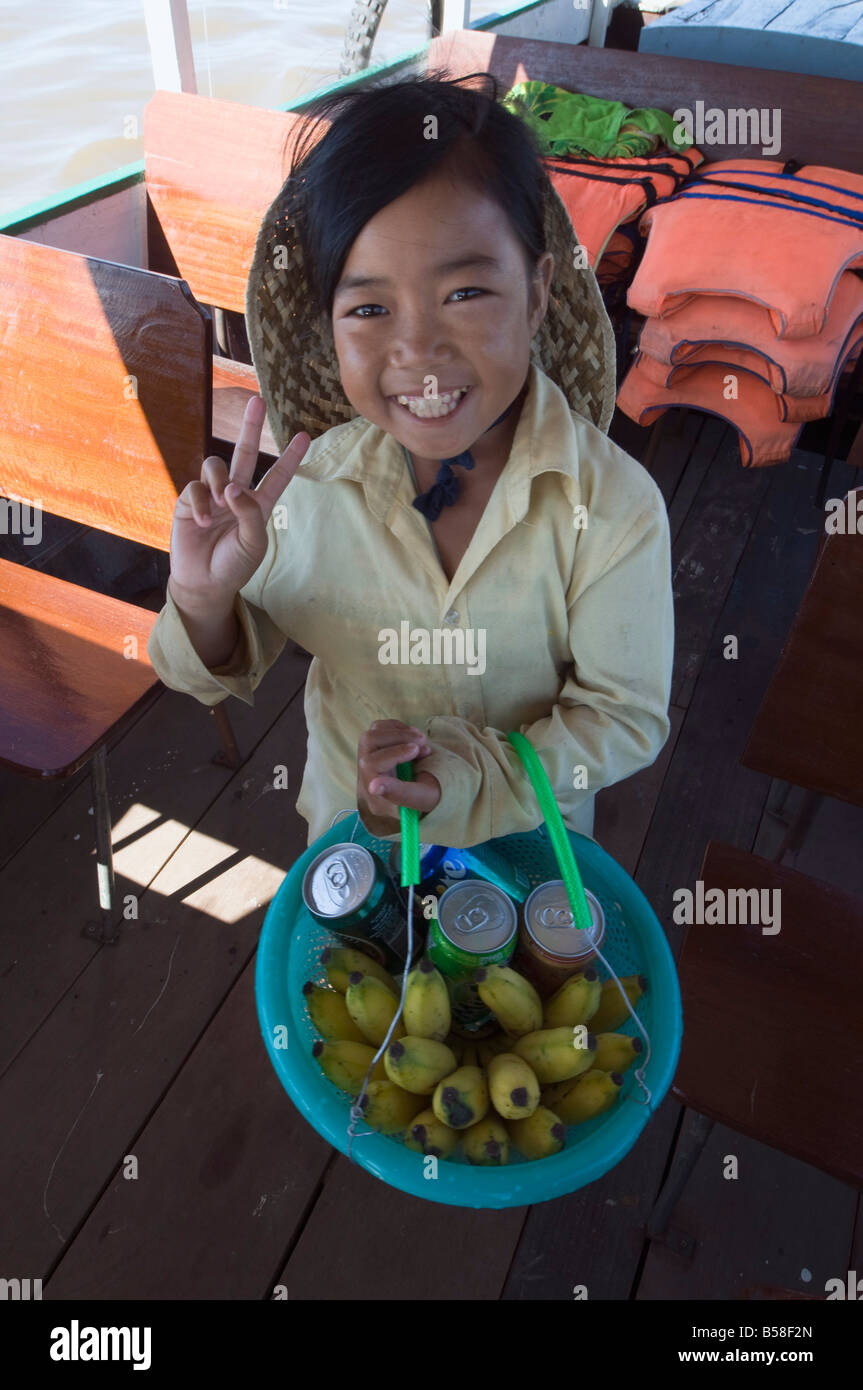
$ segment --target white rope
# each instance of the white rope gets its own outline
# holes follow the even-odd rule
[[[413,915],[414,885],[410,884],[408,892],[407,913],[407,955],[398,1008],[392,1019],[388,1032],[368,1068],[361,1090],[350,1110],[351,1121],[348,1130],[348,1144],[347,1155],[350,1160],[353,1138],[368,1137],[377,1132],[372,1130],[355,1134],[355,1125],[363,1116],[361,1103],[366,1094],[372,1071],[380,1058],[388,1047],[392,1033],[402,1015],[406,993],[407,983],[413,952]]]

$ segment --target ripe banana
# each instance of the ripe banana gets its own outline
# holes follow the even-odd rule
[[[505,1119],[525,1119],[534,1112],[540,1103],[540,1084],[531,1067],[521,1056],[513,1053],[502,1053],[492,1058],[488,1070],[490,1099],[497,1113]]]
[[[597,1041],[596,1055],[593,1065],[598,1070],[608,1072],[624,1072],[631,1066],[636,1057],[644,1050],[641,1038],[613,1032],[604,1032],[596,1035]]]
[[[371,1081],[359,1104],[365,1120],[374,1129],[387,1134],[397,1134],[409,1126],[423,1106],[423,1099],[406,1091],[387,1079]]]
[[[311,1020],[316,1030],[327,1041],[344,1040],[363,1042],[367,1040],[348,1012],[344,996],[335,990],[323,987],[308,980],[302,988]]]
[[[430,1155],[440,1158],[447,1158],[456,1148],[459,1136],[456,1131],[440,1121],[430,1107],[415,1116],[404,1141],[406,1146],[425,1155]]]
[[[342,946],[327,947],[321,954],[320,960],[325,967],[328,981],[331,987],[343,994],[347,991],[350,973],[357,971],[373,976],[381,981],[398,997],[401,990],[391,975],[375,960],[355,948]]]
[[[543,1019],[542,1001],[534,986],[522,976],[508,966],[491,965],[475,971],[473,978],[483,1003],[494,1014],[504,1031],[514,1036],[522,1036],[541,1028]]]
[[[512,1144],[528,1159],[539,1159],[556,1153],[563,1149],[565,1141],[565,1127],[557,1114],[543,1106],[539,1106],[529,1117],[508,1122],[507,1126]]]
[[[572,1026],[585,1023],[592,1018],[599,1005],[603,986],[595,969],[589,968],[582,973],[574,975],[544,1003],[544,1027]]]
[[[413,1094],[431,1095],[441,1080],[456,1070],[456,1063],[452,1051],[445,1045],[432,1039],[418,1038],[408,1035],[401,1040],[390,1043],[383,1057],[388,1078]]]
[[[599,1032],[613,1031],[628,1020],[631,1016],[626,1008],[617,985],[612,978],[603,984],[599,1006],[591,1021],[594,1031]],[[641,996],[647,991],[648,983],[644,976],[633,974],[620,980],[627,997],[634,1008]]]
[[[366,1040],[379,1046],[384,1040],[399,1006],[399,997],[373,975],[357,972],[350,973],[348,987],[345,997],[345,1003],[349,1014],[363,1034]],[[392,1036],[394,1040],[403,1037],[406,1029],[399,1019]]]
[[[547,1102],[565,1125],[580,1124],[610,1109],[619,1098],[624,1077],[618,1072],[610,1073],[593,1068],[575,1080],[559,1084],[567,1090],[553,1104],[551,1100]]]
[[[451,1029],[451,1008],[449,992],[445,980],[431,960],[425,957],[408,976],[403,1014],[406,1030],[411,1036],[428,1038],[444,1043]]]
[[[472,1164],[491,1166],[500,1166],[508,1163],[510,1143],[509,1136],[504,1125],[496,1116],[490,1114],[462,1132],[462,1144],[465,1155]]]
[[[349,1041],[338,1041],[326,1042],[318,1040],[313,1044],[312,1053],[317,1059],[323,1072],[334,1085],[354,1096],[359,1094],[368,1069],[375,1055],[376,1049],[366,1044]],[[380,1059],[371,1074],[371,1080],[386,1079],[386,1072],[383,1065],[384,1059]]]
[[[477,1066],[463,1065],[439,1082],[433,1094],[432,1108],[438,1120],[456,1130],[464,1129],[476,1123],[484,1117],[489,1107],[489,1093],[484,1072]]]
[[[587,1047],[579,1046],[583,1025],[535,1031],[520,1038],[513,1044],[512,1051],[527,1062],[543,1085],[576,1077],[593,1065],[597,1045],[595,1036],[587,1034]]]

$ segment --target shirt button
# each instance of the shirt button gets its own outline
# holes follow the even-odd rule
[[[452,625],[458,621],[459,615],[457,610],[451,609],[445,616],[444,621],[448,624]]]

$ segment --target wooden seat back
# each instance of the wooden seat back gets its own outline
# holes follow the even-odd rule
[[[810,581],[788,635],[783,651],[755,720],[741,760],[745,766],[856,805],[863,805],[863,522],[863,488],[848,492],[841,515],[846,531],[828,534],[823,540]]]
[[[246,286],[256,238],[265,214],[289,173],[295,138],[305,123],[301,116],[186,93],[157,91],[144,110],[145,179],[149,204],[179,272],[199,301],[244,314]],[[149,264],[161,267],[158,245],[153,244]]]
[[[863,964],[863,899],[730,845],[710,841],[699,874],[706,895],[718,888],[727,904],[729,890],[756,888],[765,891],[769,917],[780,893],[780,931],[765,935],[762,922],[690,924],[678,964],[684,1020],[681,1056],[672,1089],[676,1098],[700,1113],[857,1186],[863,1185],[863,1092],[859,1084],[863,1047],[859,1019],[859,981]],[[813,1000],[826,1002],[813,1013]]]
[[[781,111],[781,148],[772,158],[829,166],[863,174],[863,83],[626,51],[503,36],[476,30],[458,30],[431,40],[427,56],[427,68],[442,68],[454,76],[465,76],[475,71],[491,71],[503,85],[502,93],[523,80],[541,80],[569,90],[623,102],[631,108],[658,107],[671,113],[684,108],[696,113],[698,101],[706,109],[766,109]],[[706,160],[762,157],[761,145],[706,144],[700,147]]]
[[[212,408],[212,326],[209,314],[198,305],[182,281],[3,235],[0,239],[0,436],[3,454],[0,494],[19,497],[46,511],[164,551],[169,550],[172,515],[177,497],[190,479],[197,478],[209,449]]]

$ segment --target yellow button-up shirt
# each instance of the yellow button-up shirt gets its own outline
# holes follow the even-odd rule
[[[147,652],[163,683],[212,707],[230,694],[253,705],[253,692],[290,637],[313,656],[304,690],[309,752],[296,809],[309,823],[308,844],[324,833],[339,810],[356,807],[358,737],[377,719],[397,718],[424,730],[434,751],[414,766],[432,772],[442,786],[439,805],[420,819],[421,841],[459,848],[534,828],[543,822],[531,781],[505,733],[518,729],[534,745],[567,825],[591,836],[595,793],[653,763],[667,740],[674,633],[668,518],[662,493],[644,468],[573,410],[555,382],[531,362],[526,395],[507,462],[451,582],[442,568],[428,522],[412,504],[414,492],[403,447],[393,436],[360,416],[315,438],[269,519],[266,557],[234,603],[242,634],[227,664],[209,670],[196,654],[170,595],[153,628]],[[380,835],[382,822],[363,816],[367,830]]]

